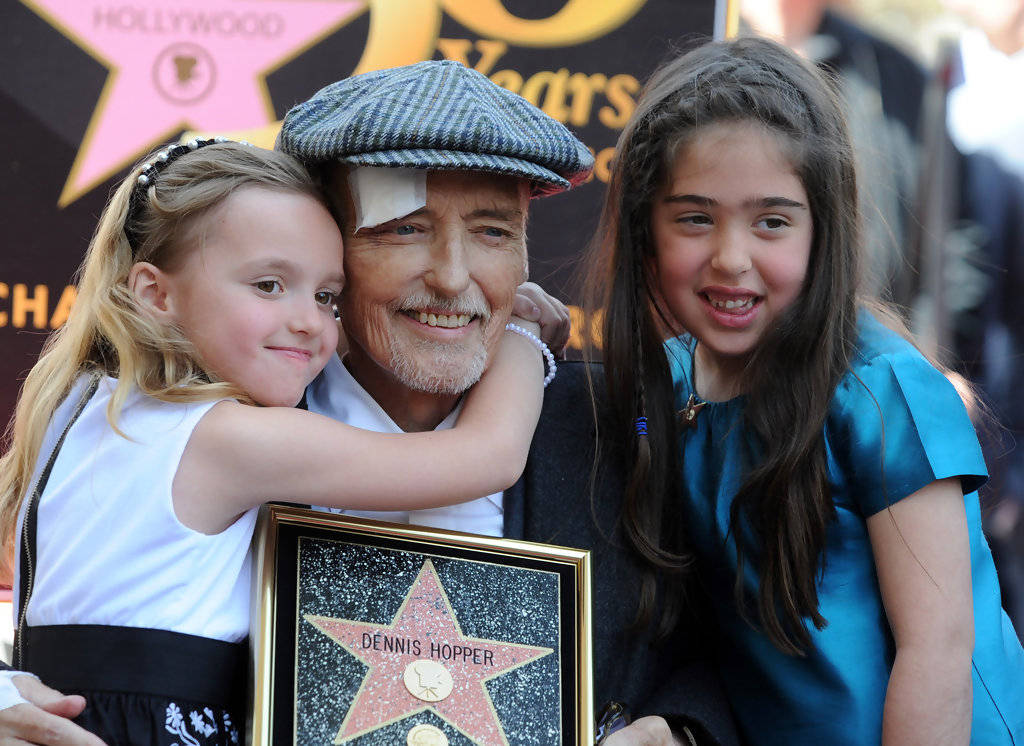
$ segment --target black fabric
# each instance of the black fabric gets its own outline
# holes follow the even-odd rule
[[[164,746],[194,742],[214,746],[237,744],[244,735],[244,728],[248,643],[232,643],[162,630],[90,625],[29,626],[25,630],[26,669],[39,676],[44,683],[66,694],[83,694],[88,705],[75,722],[113,746],[121,744],[150,744]]]
[[[996,499],[1024,500],[1024,398],[1020,395],[1019,384],[1024,378],[1024,224],[1024,183],[1018,175],[1006,170],[990,155],[978,152],[965,157],[960,161],[959,180],[962,195],[961,219],[975,227],[982,237],[979,264],[986,280],[987,291],[976,306],[961,313],[956,320],[954,347],[968,377],[982,385],[991,413],[1000,427],[980,428],[991,479],[988,490]],[[993,339],[1004,339],[1004,349],[990,350]]]
[[[217,709],[198,701],[115,692],[103,692],[72,690],[68,694],[81,694],[86,697],[86,708],[74,721],[78,726],[98,736],[109,746],[239,746],[245,741],[245,709],[232,711]]]
[[[631,630],[638,602],[641,568],[618,527],[625,472],[622,454],[601,453],[599,472],[591,488],[595,427],[591,400],[583,362],[559,362],[557,377],[545,392],[543,409],[524,474],[518,483],[504,493],[505,536],[591,550],[592,567],[593,686],[595,711],[610,699],[627,704],[635,717],[658,713],[673,722],[695,725],[702,742],[727,745],[740,743],[714,662],[708,658],[710,628],[698,613],[687,619],[668,640],[656,644],[647,630]],[[600,402],[604,392],[603,369],[593,365],[593,385]],[[692,599],[696,607],[707,608],[699,598]]]
[[[50,686],[62,691],[87,689],[157,695],[181,699],[195,699],[227,709],[237,708],[244,703],[248,650],[247,643],[230,643],[203,637],[163,630],[95,625],[28,626],[25,631],[25,661],[27,668]]]

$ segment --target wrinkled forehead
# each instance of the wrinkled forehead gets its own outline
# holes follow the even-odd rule
[[[466,170],[440,171],[432,170],[420,173],[425,189],[425,203],[428,210],[460,213],[478,210],[503,210],[520,215],[525,226],[532,186],[528,180],[514,176]],[[339,164],[329,168],[324,175],[323,186],[335,216],[346,235],[352,235],[356,229],[357,214],[369,212],[366,201],[390,199],[391,185],[361,186],[367,182],[352,178],[352,168]],[[394,184],[410,193],[414,188],[415,174],[409,178],[399,178]],[[414,202],[409,202],[410,209],[403,213],[401,208],[397,208],[397,214],[390,215],[386,208],[381,214],[388,215],[388,221],[410,213],[422,206],[423,202],[413,207]]]

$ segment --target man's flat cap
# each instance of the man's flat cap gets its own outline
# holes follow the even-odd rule
[[[492,83],[483,75],[455,61],[429,61],[354,76],[325,87],[308,100],[292,108],[285,117],[276,147],[309,164],[336,162],[353,165],[495,172],[524,178],[532,181],[534,197],[559,192],[583,181],[593,168],[593,157],[587,148],[564,126],[521,97]]]

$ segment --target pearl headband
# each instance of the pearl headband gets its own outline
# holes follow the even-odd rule
[[[159,151],[153,159],[142,166],[129,200],[129,205],[125,223],[124,231],[133,255],[137,253],[142,237],[128,227],[136,221],[144,203],[148,189],[153,185],[158,175],[171,163],[183,155],[209,145],[230,142],[226,137],[217,137],[208,139],[194,139],[186,143],[177,143],[170,145]],[[249,145],[246,141],[240,144]]]

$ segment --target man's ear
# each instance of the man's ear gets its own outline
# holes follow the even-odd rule
[[[169,323],[174,321],[174,306],[171,291],[171,284],[169,276],[156,266],[148,262],[137,262],[132,267],[129,273],[127,285],[129,290],[141,307],[150,313],[157,319]]]

